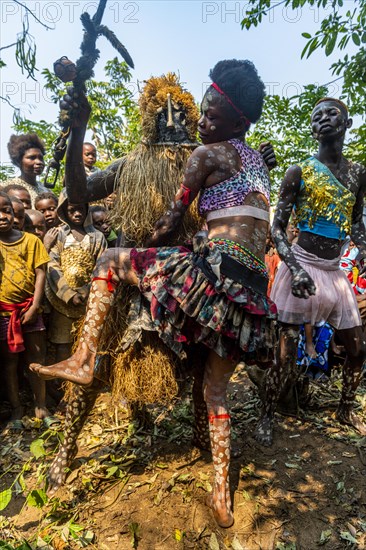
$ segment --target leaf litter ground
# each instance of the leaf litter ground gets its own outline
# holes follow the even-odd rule
[[[227,530],[218,528],[204,502],[213,480],[211,456],[192,447],[192,418],[189,397],[183,394],[169,408],[151,407],[143,425],[131,422],[125,409],[112,403],[108,392],[102,393],[78,440],[79,450],[65,485],[51,500],[45,495],[43,477],[61,434],[50,430],[41,436],[36,422],[26,421],[27,429],[20,435],[3,433],[3,445],[0,454],[0,496],[7,497],[6,490],[12,485],[12,498],[0,517],[0,548],[23,550],[35,549],[56,550],[87,548],[102,550],[172,550],[176,549],[239,550],[311,550],[320,547],[342,550],[348,548],[366,549],[366,439],[337,423],[333,416],[335,404],[339,398],[339,378],[335,375],[330,385],[312,385],[313,407],[300,418],[277,416],[274,446],[262,449],[251,436],[259,411],[259,400],[243,369],[239,367],[230,382],[229,401],[233,419],[234,443],[242,449],[242,455],[231,462],[231,486],[234,505],[235,525]],[[359,412],[366,418],[366,389],[363,385],[358,394]]]

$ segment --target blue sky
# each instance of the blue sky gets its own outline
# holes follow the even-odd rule
[[[112,29],[129,51],[135,63],[132,85],[137,97],[137,83],[153,75],[159,75],[169,71],[177,72],[187,88],[199,102],[209,81],[208,72],[219,59],[239,58],[252,60],[266,85],[268,93],[290,96],[300,92],[304,84],[311,83],[323,84],[333,79],[328,66],[340,56],[336,54],[327,59],[321,51],[315,53],[307,60],[299,59],[305,40],[300,36],[302,32],[314,33],[325,12],[316,8],[305,7],[295,12],[280,7],[272,11],[260,26],[249,31],[241,30],[240,22],[247,7],[247,2],[185,1],[146,1],[108,0],[103,23]],[[26,0],[26,6],[38,17],[54,30],[47,30],[30,18],[31,31],[37,41],[37,67],[51,69],[55,60],[63,55],[75,60],[79,57],[82,32],[79,19],[81,12],[86,10],[93,16],[97,5],[97,0]],[[38,82],[25,79],[15,62],[13,49],[1,52],[7,67],[0,70],[1,95],[8,94],[12,103],[20,107],[27,117],[36,120],[45,119],[51,121],[57,120],[57,106],[50,101],[43,89],[42,76]],[[11,0],[2,0],[0,4],[1,20],[1,46],[12,43],[21,29],[22,9]],[[6,145],[11,133],[12,109],[4,103],[0,103],[0,162],[5,163],[9,161]],[[106,61],[117,54],[103,37],[97,42],[101,55],[96,68],[96,78],[104,78],[103,68]],[[337,82],[331,91],[331,95],[338,96],[339,90]],[[345,11],[355,3],[351,0],[345,0]],[[354,51],[351,45],[347,53]]]

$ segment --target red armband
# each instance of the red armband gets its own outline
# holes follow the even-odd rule
[[[184,206],[186,206],[190,204],[190,197],[191,189],[181,184],[181,185],[178,192],[179,198]]]

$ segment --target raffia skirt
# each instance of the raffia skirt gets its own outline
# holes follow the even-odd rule
[[[199,232],[193,240],[193,247],[183,246],[142,249],[132,249],[130,255],[132,266],[139,279],[139,290],[148,302],[152,322],[161,339],[180,356],[184,357],[184,344],[201,343],[214,350],[220,357],[236,360],[248,358],[254,359],[259,354],[262,358],[264,351],[267,357],[273,348],[275,341],[273,322],[276,316],[276,307],[266,296],[267,280],[263,286],[263,277],[248,269],[234,259],[221,252],[219,246],[208,240],[205,232]],[[234,273],[236,281],[229,275]]]
[[[321,258],[304,250],[296,244],[291,247],[295,257],[313,280],[316,286],[316,294],[307,299],[298,298],[293,295],[291,289],[291,272],[283,261],[278,270],[272,289],[270,298],[276,305],[278,313],[278,320],[284,323],[297,324],[310,323],[314,326],[318,323],[327,322],[336,329],[346,329],[362,325],[355,295],[346,275],[339,267],[340,258],[329,260]]]

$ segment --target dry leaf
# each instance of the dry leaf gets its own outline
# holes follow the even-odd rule
[[[236,534],[235,536],[231,543],[231,548],[234,550],[245,550],[244,548],[236,537]]]
[[[209,549],[212,550],[220,550],[219,544],[216,537],[215,533],[212,533],[209,542]]]

